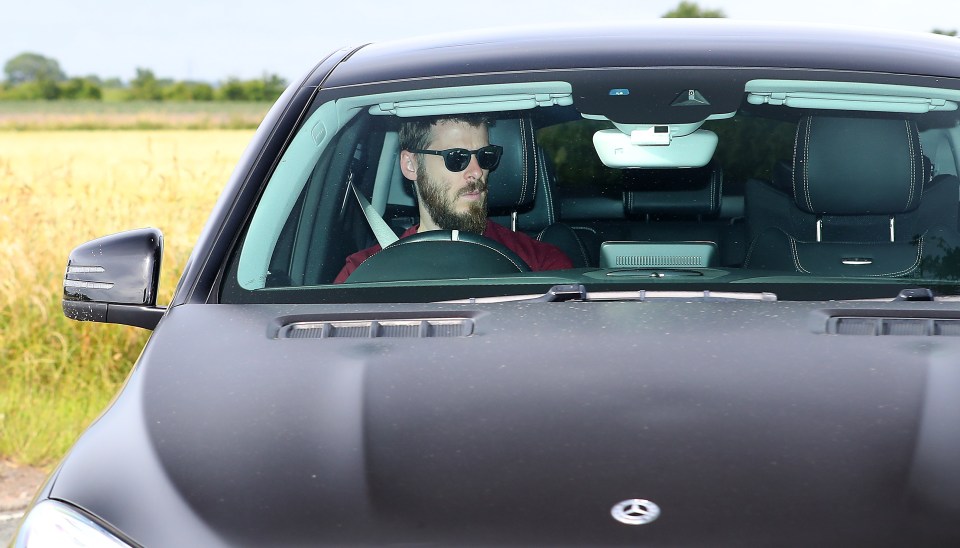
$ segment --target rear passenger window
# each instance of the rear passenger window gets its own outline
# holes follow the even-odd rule
[[[620,171],[606,167],[599,158],[592,144],[592,135],[598,131],[615,127],[612,123],[593,121],[585,119],[558,124],[541,129],[537,134],[537,141],[553,164],[560,196],[599,196],[617,199],[621,199],[623,188]]]
[[[796,122],[741,114],[732,118],[708,121],[701,127],[718,135],[719,143],[711,162],[702,168],[642,169],[615,169],[604,166],[593,146],[593,133],[612,127],[613,123],[581,119],[548,126],[537,133],[539,144],[553,165],[562,221],[569,223],[597,248],[617,242],[652,243],[688,242],[687,246],[670,252],[687,253],[695,242],[713,248],[704,264],[734,266],[742,264],[748,245],[745,223],[745,191],[747,180],[755,179],[789,185]]]
[[[742,196],[745,182],[750,179],[773,180],[776,163],[789,163],[792,159],[796,122],[740,115],[728,120],[707,121],[702,128],[718,134],[719,142],[713,161],[722,167],[724,174],[724,195]],[[621,170],[606,167],[600,160],[592,145],[592,135],[597,131],[613,127],[611,123],[586,120],[578,120],[542,128],[537,135],[538,143],[554,165],[553,172],[557,175],[558,192],[564,196],[592,196],[619,199],[630,186],[630,177],[623,177]]]
[[[742,195],[745,182],[750,179],[770,180],[774,178],[774,169],[778,162],[792,162],[796,122],[740,115],[727,120],[707,121],[702,128],[712,131],[718,135],[719,141],[713,160],[724,168],[724,195]]]

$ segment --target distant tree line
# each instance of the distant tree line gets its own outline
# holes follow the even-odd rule
[[[11,59],[4,66],[5,80],[0,86],[0,100],[58,100],[104,100],[108,95],[110,100],[181,101],[274,101],[286,87],[286,81],[274,74],[265,74],[261,79],[243,80],[231,78],[217,86],[204,82],[180,81],[157,78],[151,70],[137,67],[135,77],[126,85],[117,78],[102,80],[98,76],[67,77],[56,60],[36,53],[23,53]],[[663,18],[726,18],[723,10],[702,8],[695,2],[682,0],[675,8],[665,13]],[[957,37],[957,30],[933,29],[933,33]]]
[[[97,76],[67,77],[56,60],[36,53],[27,52],[18,55],[6,62],[3,69],[5,78],[0,87],[0,100],[84,100],[101,101],[107,98],[111,100],[173,101],[275,101],[288,84],[276,74],[265,74],[262,78],[249,80],[230,78],[216,86],[205,82],[185,81],[157,78],[153,71],[145,68],[137,68],[135,77],[126,84],[117,78],[103,80]]]
[[[694,2],[684,0],[679,3],[677,7],[665,13],[661,18],[726,18],[725,13],[719,9],[712,9],[702,8]]]

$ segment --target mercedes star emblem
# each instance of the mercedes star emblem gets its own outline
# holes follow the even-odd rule
[[[618,503],[614,505],[611,511],[612,516],[619,522],[629,525],[640,525],[649,523],[657,519],[660,514],[660,510],[659,506],[651,501],[643,499],[630,499]]]

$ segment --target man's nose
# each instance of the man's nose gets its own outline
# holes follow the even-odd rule
[[[469,178],[478,179],[482,176],[483,172],[482,168],[480,168],[477,156],[476,154],[472,154],[470,158],[470,162],[465,170],[465,176]]]

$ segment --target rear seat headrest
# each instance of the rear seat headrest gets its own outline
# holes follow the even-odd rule
[[[792,192],[795,203],[801,210],[818,215],[891,215],[911,211],[919,205],[927,175],[927,164],[922,152],[917,125],[912,121],[900,119],[855,118],[824,116],[805,116],[798,125],[792,179]]]
[[[624,208],[628,216],[662,215],[669,216],[697,216],[710,218],[719,215],[721,202],[723,173],[721,166],[712,162],[701,168],[675,169],[632,169],[623,171],[622,178],[624,185]]]

